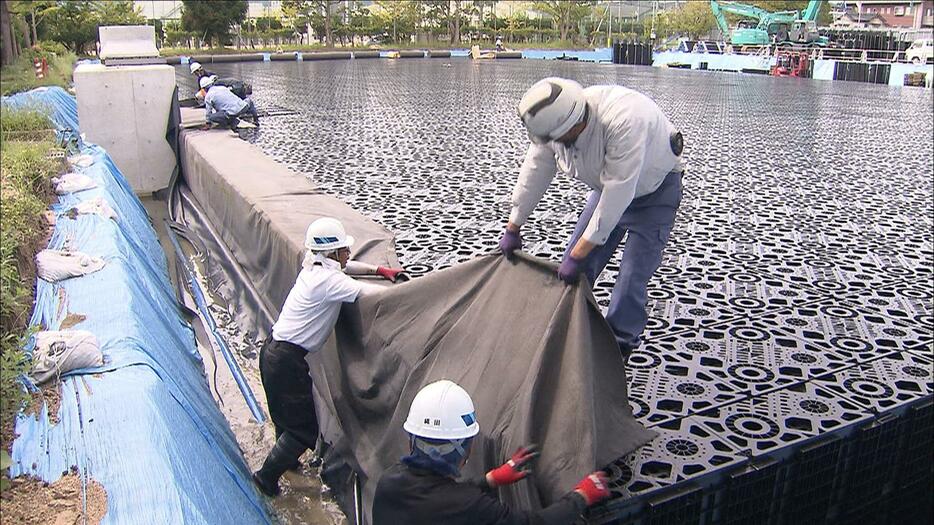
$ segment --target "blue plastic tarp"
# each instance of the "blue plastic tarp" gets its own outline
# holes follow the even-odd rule
[[[147,213],[105,150],[85,142],[79,152],[93,156],[94,163],[80,171],[95,181],[99,187],[62,197],[53,208],[59,216],[48,247],[58,249],[64,246],[105,259],[107,265],[98,272],[54,284],[37,281],[36,307],[31,322],[56,330],[69,312],[87,317],[74,328],[94,332],[104,353],[104,366],[71,372],[63,378],[59,423],[51,425],[45,409],[39,416],[20,416],[17,421],[11,475],[30,474],[51,482],[75,465],[85,482],[89,477],[102,484],[108,495],[108,510],[103,523],[269,523],[269,514],[261,497],[256,492],[234,436],[212,397],[192,331],[181,316],[168,275],[166,261]],[[75,99],[59,88],[49,88],[2,99],[9,106],[40,104],[51,107],[53,119],[60,130],[78,130]],[[76,203],[99,196],[106,200],[117,213],[117,222],[95,215],[79,215],[72,220],[67,213]]]

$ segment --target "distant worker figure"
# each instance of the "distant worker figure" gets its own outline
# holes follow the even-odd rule
[[[501,37],[497,36],[495,43],[495,50],[498,51],[504,51],[505,49],[504,45]]]
[[[254,124],[258,124],[259,120],[253,101],[249,98],[245,100],[233,94],[227,87],[214,84],[215,77],[202,77],[199,84],[205,91],[205,118],[207,123],[205,127],[208,128],[212,125],[228,128],[234,130],[239,126],[241,117],[249,116],[253,120]]]
[[[607,85],[584,88],[573,80],[551,77],[537,82],[521,98],[518,111],[531,140],[512,195],[512,211],[499,247],[508,257],[523,246],[519,228],[526,222],[558,171],[584,182],[591,190],[565,251],[557,276],[571,284],[583,271],[592,285],[616,251],[624,236],[628,233],[606,318],[614,332],[624,359],[639,345],[646,323],[647,283],[659,266],[682,198],[682,136],[653,101],[645,95],[624,87]]]
[[[379,286],[355,280],[341,270],[347,266],[354,238],[347,234],[341,222],[333,218],[322,218],[314,221],[307,229],[305,242],[306,254],[300,271],[269,337],[261,348],[259,361],[261,376],[270,415],[276,429],[277,440],[261,468],[253,474],[253,480],[263,493],[271,497],[279,493],[278,480],[285,471],[298,465],[299,458],[306,449],[315,449],[319,431],[312,393],[313,384],[305,358],[308,353],[319,351],[335,326],[342,302],[355,302],[363,293],[379,290]],[[391,280],[395,279],[399,271],[377,267],[381,276]]]
[[[212,73],[205,70],[203,66],[198,62],[190,62],[190,73],[195,76],[199,80],[206,76],[217,76]]]
[[[214,85],[228,87],[232,93],[242,99],[246,99],[252,92],[252,87],[250,84],[234,78],[220,78],[215,74],[205,70],[201,64],[193,61],[190,65],[190,72],[200,84],[200,80],[205,77],[214,77]],[[202,87],[196,94],[195,98],[199,101],[199,105],[203,103],[206,93]]]
[[[413,400],[403,427],[409,435],[410,453],[382,474],[376,488],[372,512],[374,525],[495,525],[523,525],[527,524],[552,525],[573,523],[587,507],[605,499],[610,496],[605,473],[598,471],[584,477],[572,491],[548,507],[537,512],[526,512],[511,509],[499,501],[491,491],[496,487],[516,483],[528,476],[530,464],[538,455],[534,446],[520,448],[506,463],[486,473],[484,479],[456,482],[470,455],[472,440],[480,431],[470,395],[453,381],[441,380],[422,387]]]

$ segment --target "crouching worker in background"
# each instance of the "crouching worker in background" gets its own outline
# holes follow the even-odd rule
[[[240,123],[240,118],[248,116],[253,120],[254,124],[258,124],[258,116],[253,102],[250,98],[245,100],[236,96],[225,86],[215,85],[215,76],[205,76],[200,79],[200,85],[205,91],[205,114],[206,122],[205,129],[209,129],[213,125],[235,130]]]
[[[376,489],[372,514],[374,525],[443,525],[462,524],[467,525],[520,524],[552,525],[573,523],[587,507],[609,497],[605,474],[598,471],[583,478],[572,491],[550,506],[537,512],[527,512],[512,510],[500,502],[492,492],[493,488],[518,482],[528,476],[530,463],[538,454],[533,446],[521,448],[503,465],[486,473],[485,479],[457,482],[461,470],[469,458],[472,439],[480,432],[471,398],[460,386],[447,379],[425,386],[415,396],[403,427],[410,437],[410,454],[382,474]]]
[[[309,352],[317,352],[322,348],[336,324],[342,303],[356,301],[361,294],[381,289],[379,286],[355,280],[341,271],[346,267],[354,239],[346,233],[341,221],[331,218],[322,218],[313,222],[307,229],[305,243],[307,250],[302,269],[286,299],[278,319],[272,328],[272,333],[261,348],[259,360],[261,376],[270,415],[276,429],[277,441],[265,460],[262,468],[253,474],[253,480],[263,493],[271,497],[279,493],[278,480],[285,471],[298,466],[300,457],[306,449],[315,449],[319,431],[313,398],[313,387],[306,356]]]

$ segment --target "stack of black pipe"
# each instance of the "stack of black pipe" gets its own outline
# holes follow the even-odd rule
[[[863,82],[881,84],[887,84],[889,80],[891,65],[887,64],[882,64],[854,62],[846,62],[840,61],[835,63],[834,72],[834,80],[842,80]]]
[[[615,42],[613,46],[613,64],[640,65],[652,65],[652,46],[649,44],[643,44],[631,42]]]

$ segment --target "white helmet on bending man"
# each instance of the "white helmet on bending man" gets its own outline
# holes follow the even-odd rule
[[[320,252],[328,252],[343,248],[348,248],[352,246],[354,242],[354,238],[347,234],[342,224],[339,220],[329,217],[325,217],[316,220],[310,224],[306,232],[305,243],[305,247],[311,251]]]
[[[582,86],[575,81],[556,77],[548,77],[537,82],[523,95],[518,107],[518,113],[524,124],[532,141],[541,144],[559,139],[585,117],[587,105]]]

